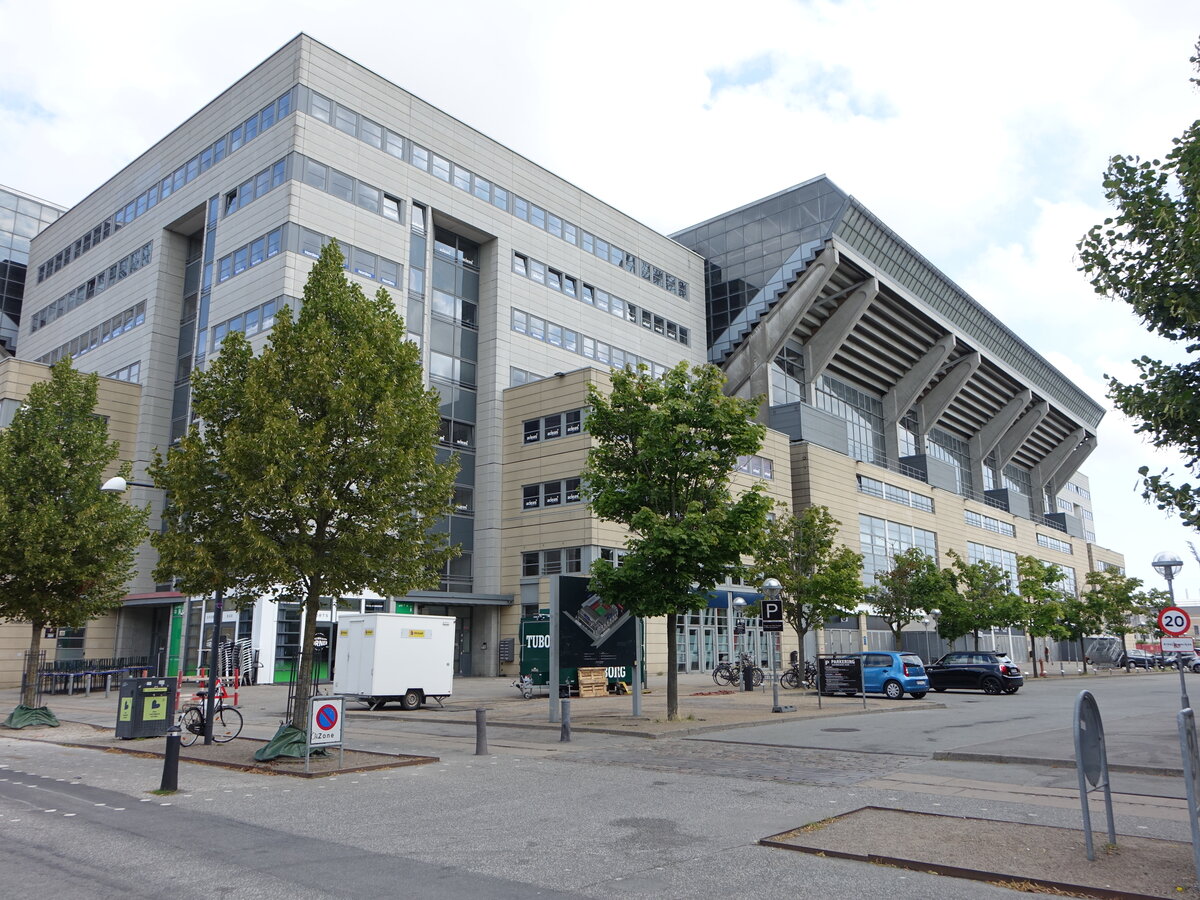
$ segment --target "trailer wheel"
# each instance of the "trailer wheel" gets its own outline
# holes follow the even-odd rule
[[[401,709],[412,711],[417,709],[421,706],[422,698],[421,692],[415,689],[410,689],[404,694],[400,700]]]

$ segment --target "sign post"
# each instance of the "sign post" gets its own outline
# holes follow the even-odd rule
[[[1173,636],[1176,640],[1162,639],[1162,652],[1169,652],[1171,648],[1177,652],[1177,667],[1179,671],[1181,690],[1181,709],[1190,709],[1190,704],[1187,694],[1182,654],[1195,648],[1190,638],[1185,639],[1185,643],[1180,644],[1181,637],[1191,631],[1191,618],[1187,611],[1176,606],[1167,606],[1159,612],[1157,620],[1159,628],[1165,633]]]

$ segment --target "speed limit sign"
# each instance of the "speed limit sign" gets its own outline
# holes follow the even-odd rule
[[[1191,619],[1187,611],[1178,607],[1170,606],[1161,610],[1158,616],[1158,626],[1165,633],[1177,636],[1187,634],[1191,628]]]

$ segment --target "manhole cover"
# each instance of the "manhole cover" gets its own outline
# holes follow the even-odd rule
[[[847,733],[858,732],[861,730],[857,728],[841,727],[834,727],[822,729],[822,732],[835,733]]]

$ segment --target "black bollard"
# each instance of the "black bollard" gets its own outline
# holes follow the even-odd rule
[[[561,700],[561,727],[560,742],[571,742],[570,712],[570,700],[566,698]]]
[[[486,725],[486,708],[477,708],[475,712],[476,720],[476,755],[488,755]]]
[[[159,790],[172,792],[178,790],[178,775],[180,744],[180,728],[178,724],[173,724],[167,733],[162,778]]]
[[[748,692],[753,691],[754,686],[753,679],[753,666],[748,660],[742,669],[743,677],[744,691]]]

